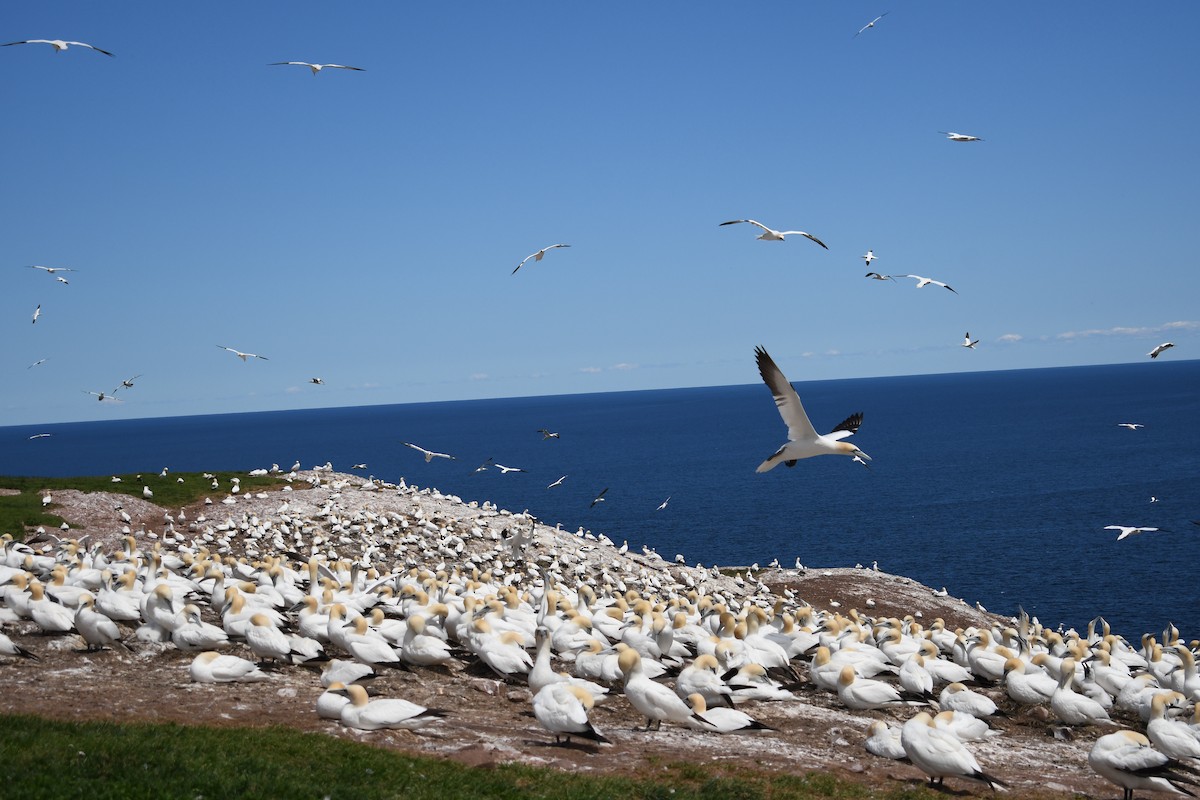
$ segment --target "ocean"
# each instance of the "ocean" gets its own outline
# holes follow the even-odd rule
[[[1200,360],[794,383],[816,428],[826,431],[855,411],[865,415],[854,442],[874,458],[869,469],[845,457],[820,457],[758,475],[754,468],[785,441],[786,431],[764,384],[751,385],[7,427],[0,428],[0,474],[62,476],[148,471],[248,470],[300,461],[305,469],[329,461],[341,472],[366,462],[359,474],[426,487],[517,511],[527,510],[548,524],[586,530],[694,564],[802,563],[808,568],[865,566],[903,575],[1008,616],[1022,607],[1046,625],[1082,628],[1097,614],[1130,639],[1174,623],[1186,638],[1200,638],[1200,583],[1190,571],[1200,558],[1200,498]],[[1112,524],[1161,528],[1118,542]],[[427,463],[403,441],[457,456]],[[488,459],[526,472],[474,471]],[[1124,422],[1142,423],[1137,431],[1117,426]],[[560,434],[544,440],[541,428]],[[590,505],[603,488],[605,501]]]

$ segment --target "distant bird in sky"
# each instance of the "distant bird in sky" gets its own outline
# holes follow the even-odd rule
[[[939,133],[945,134],[950,141],[963,142],[984,141],[979,137],[953,132],[939,131]]]
[[[128,379],[122,380],[120,388],[133,388],[135,379],[136,380],[143,376],[139,374],[132,377]]]
[[[742,219],[723,222],[718,225],[722,226],[743,223],[749,223],[762,229],[764,232],[755,238],[767,241],[784,241],[786,236],[791,235],[799,235],[807,238],[824,248],[828,250],[828,247],[823,242],[813,235],[806,232],[797,230],[779,231],[771,229],[763,224],[752,219]]]
[[[527,472],[527,470],[520,468],[515,468],[506,466],[498,463],[494,463],[494,466],[502,472],[502,474],[506,474],[510,472]]]
[[[543,435],[543,440],[554,439],[560,438],[560,434],[556,432],[552,432],[544,428],[537,431]]]
[[[309,380],[309,383],[316,385],[324,385],[324,380],[319,377],[314,377]]]
[[[368,468],[368,465],[365,463],[358,463],[351,466],[351,470],[364,470]]]
[[[35,325],[41,314],[41,308],[40,304],[38,304],[32,316],[32,323]]]
[[[1120,532],[1116,540],[1120,541],[1132,535],[1148,532],[1154,532],[1162,530],[1156,527],[1125,526],[1115,525],[1110,525],[1103,528],[1106,530],[1116,530]]]
[[[404,445],[418,451],[423,454],[426,462],[427,463],[431,462],[433,458],[443,458],[452,460],[456,460],[454,456],[447,454],[428,450],[415,444],[408,442],[403,442]]]
[[[489,457],[479,466],[473,471],[476,473],[486,471],[489,467],[493,460],[493,458]]]
[[[755,348],[756,360],[761,377],[771,391],[780,414],[788,429],[788,441],[771,456],[756,468],[756,472],[767,472],[782,462],[791,468],[798,460],[827,454],[839,454],[849,456],[858,456],[871,461],[869,456],[855,446],[841,440],[856,432],[862,421],[862,413],[857,413],[846,419],[826,435],[817,434],[810,421],[795,390],[762,346]]]
[[[557,487],[557,486],[561,485],[567,476],[568,475],[563,475],[546,487],[549,489]]]
[[[29,440],[49,437],[53,434],[47,433],[38,433],[40,434],[35,434],[29,437],[28,436]]]
[[[667,507],[669,502],[671,498],[669,495],[661,504],[659,504],[656,510],[659,511],[663,510]]]
[[[295,65],[309,67],[315,77],[321,70],[326,68],[343,69],[357,71],[366,71],[362,68],[336,64],[319,64],[301,61],[289,61],[285,62],[273,62],[268,65]]]
[[[37,361],[27,366],[27,370],[40,365],[44,363],[49,360],[46,357]]]
[[[528,256],[520,262],[511,274],[515,274],[526,263],[532,259],[536,262],[541,261],[547,251],[557,248],[566,248],[571,246],[570,244],[553,244],[543,248],[536,252]]]
[[[61,276],[55,276],[55,280],[65,285],[69,285],[69,281],[65,278]]]
[[[857,38],[860,34],[868,29],[873,28],[879,20],[880,20],[890,12],[885,12],[872,20],[864,26],[856,33],[854,38]]]
[[[978,339],[972,340],[970,337],[969,331],[965,335],[964,340],[962,346],[969,349],[975,349],[979,341]]]
[[[872,261],[878,258],[873,252],[870,248],[862,257],[869,268]]]
[[[876,272],[869,272],[864,276],[875,280],[891,280],[894,282],[895,279],[890,275],[886,275]]]
[[[77,270],[71,268],[57,267],[50,267],[39,265],[30,265],[30,268],[43,270],[52,275],[58,272],[73,272]]]
[[[245,362],[250,358],[265,360],[270,360],[266,357],[252,353],[244,352],[228,347],[217,345],[218,348],[234,353],[238,357]]]
[[[604,495],[608,491],[608,487],[606,487],[599,492],[599,493],[591,502],[589,508],[595,507],[597,504],[605,501]]]
[[[1174,347],[1174,343],[1170,342],[1165,342],[1153,348],[1148,354],[1150,358],[1155,359],[1163,352],[1168,349]]]
[[[33,39],[7,43],[1,46],[10,46],[14,45],[42,43],[52,45],[56,53],[66,50],[72,45],[91,49],[111,57],[113,53],[83,42],[58,40]]]
[[[82,390],[86,393],[97,397],[98,402],[108,401],[113,402],[119,402],[113,393],[97,392],[86,390]]]
[[[1136,430],[1139,428],[1144,427],[1144,424],[1136,423],[1117,423],[1117,426],[1125,427],[1131,430]]]
[[[897,277],[906,277],[916,279],[917,283],[916,288],[922,288],[930,284],[938,285],[956,294],[958,293],[946,283],[934,279],[912,274],[904,274]]]

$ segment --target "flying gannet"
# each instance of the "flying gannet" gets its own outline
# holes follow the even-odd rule
[[[531,259],[536,262],[541,261],[547,251],[557,248],[566,248],[572,245],[559,243],[560,244],[553,244],[543,248],[536,252],[528,256],[520,262],[511,274],[515,274],[521,267]]]
[[[949,140],[959,142],[966,142],[983,141],[983,139],[975,136],[953,132],[939,131],[939,133],[945,134]]]
[[[869,461],[870,457],[854,445],[841,441],[855,432],[861,424],[862,414],[856,413],[842,422],[828,434],[822,435],[816,433],[804,409],[797,393],[766,351],[760,345],[755,350],[760,375],[772,393],[780,414],[788,429],[788,441],[771,456],[757,467],[756,472],[766,472],[782,462],[792,467],[798,460],[826,454],[839,454],[849,456],[858,456]]]
[[[94,50],[111,57],[113,53],[83,42],[58,40],[33,39],[7,43],[1,46],[10,46],[14,45],[39,43],[50,44],[54,49],[56,53],[67,50],[69,46],[73,45]]]
[[[1163,352],[1168,349],[1174,347],[1174,343],[1170,342],[1165,342],[1156,346],[1147,354],[1150,358],[1155,359]]]
[[[244,352],[225,346],[217,345],[217,347],[235,354],[238,357],[245,362],[248,362],[249,357],[263,360],[270,360],[266,357],[252,353]]]
[[[1148,532],[1155,532],[1161,530],[1156,527],[1125,526],[1117,525],[1109,525],[1104,528],[1106,530],[1115,530],[1120,531],[1116,541],[1122,540],[1132,535]]]
[[[741,219],[724,222],[718,225],[721,226],[743,223],[749,223],[762,229],[764,232],[755,238],[767,241],[784,241],[787,235],[799,235],[807,238],[824,248],[828,250],[828,248],[821,240],[809,233],[797,230],[779,231],[772,229],[753,219]]]
[[[857,38],[860,34],[868,29],[873,28],[879,20],[880,20],[890,12],[885,12],[882,14],[877,16],[858,31],[853,38]]]
[[[408,442],[403,442],[404,445],[418,451],[423,454],[427,464],[435,457],[455,460],[454,456],[447,454],[428,450],[415,444]]]
[[[289,61],[285,62],[273,62],[268,65],[292,65],[305,66],[311,69],[314,76],[322,70],[326,68],[343,69],[357,71],[366,71],[362,68],[336,64],[318,64],[300,61]]]
[[[979,341],[978,339],[972,340],[970,336],[968,331],[965,335],[962,345],[965,348],[971,349],[975,349]]]
[[[938,285],[956,294],[958,293],[946,283],[934,279],[912,274],[904,274],[897,277],[906,277],[916,279],[916,288],[922,288],[930,284]]]

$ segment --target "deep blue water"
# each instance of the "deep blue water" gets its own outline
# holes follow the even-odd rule
[[[0,428],[0,474],[63,476],[159,470],[190,471],[321,464],[330,460],[339,471],[365,461],[368,473],[536,514],[542,520],[655,547],[667,560],[681,552],[691,564],[793,563],[798,556],[808,567],[871,565],[906,576],[1008,615],[1020,605],[1047,625],[1083,626],[1100,613],[1123,635],[1135,637],[1174,622],[1187,638],[1200,637],[1200,583],[1191,572],[1200,562],[1200,501],[1200,360],[1118,365],[796,383],[814,425],[825,431],[856,410],[866,415],[855,442],[874,458],[870,471],[844,457],[822,457],[757,475],[753,469],[784,441],[785,430],[766,387],[755,385],[29,426]],[[1166,530],[1117,541],[1108,524],[1155,526]],[[427,464],[404,440],[458,456]],[[473,472],[488,457],[527,473]],[[561,438],[544,442],[537,429],[559,431]],[[590,509],[591,498],[607,486],[606,501]],[[1118,422],[1144,423],[1138,432],[1116,426]],[[563,473],[568,476],[560,487],[545,488]]]

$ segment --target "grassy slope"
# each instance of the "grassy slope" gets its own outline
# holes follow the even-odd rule
[[[0,716],[0,759],[6,775],[3,795],[24,798],[50,797],[125,798],[294,798],[438,800],[492,798],[658,798],[676,800],[855,798],[933,798],[941,795],[910,784],[898,784],[882,794],[823,775],[765,775],[748,771],[728,773],[690,764],[667,765],[657,770],[654,779],[579,775],[550,769],[511,765],[494,768],[472,768],[447,760],[415,757],[323,735],[295,732],[283,728],[227,729],[150,724],[67,723],[26,716]]]
[[[85,492],[108,492],[142,497],[143,487],[148,485],[154,495],[150,501],[166,509],[176,509],[213,494],[225,495],[230,487],[232,477],[239,477],[243,492],[281,485],[283,480],[275,476],[249,476],[236,472],[199,473],[170,473],[164,478],[156,472],[145,473],[119,475],[121,482],[113,482],[110,476],[56,478],[0,476],[0,488],[20,490],[18,495],[0,495],[0,533],[10,533],[18,540],[24,539],[24,530],[41,525],[47,528],[58,528],[64,520],[53,514],[54,503],[43,512],[42,497],[45,491],[73,489]],[[214,490],[205,474],[215,475],[221,488]]]

